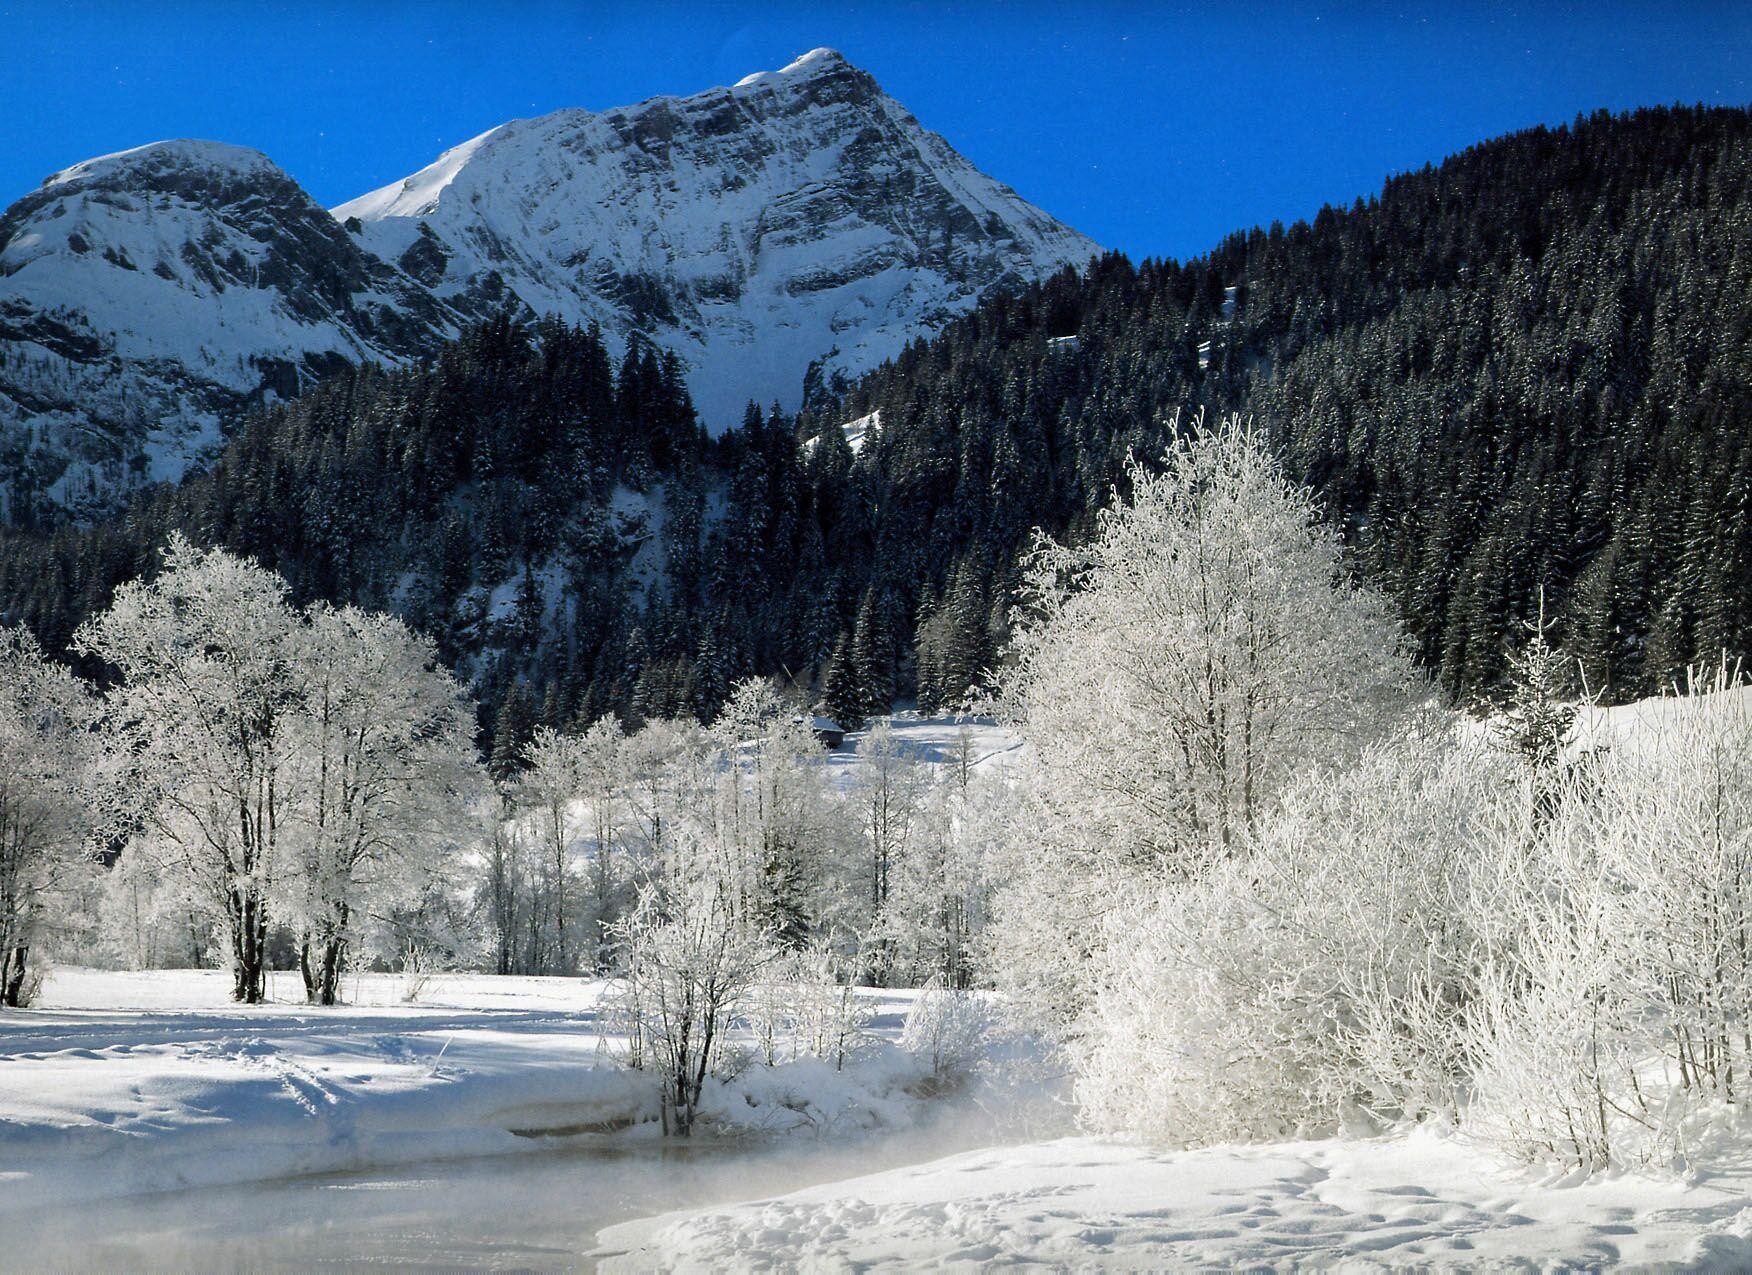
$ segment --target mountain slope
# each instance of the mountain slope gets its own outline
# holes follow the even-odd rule
[[[718,433],[738,420],[746,401],[799,403],[810,371],[825,390],[891,356],[1000,287],[1023,285],[1088,260],[1097,247],[982,174],[836,53],[818,49],[780,71],[751,75],[735,86],[598,113],[574,110],[494,128],[404,181],[327,212],[259,152],[212,142],[168,141],[84,162],[55,175],[0,216],[0,523],[93,517],[120,506],[128,489],[208,462],[226,430],[251,404],[294,396],[315,377],[366,359],[401,364],[501,308],[601,327],[612,356],[622,355],[634,333],[677,355],[706,423]]]
[[[42,503],[89,515],[112,506],[118,492],[144,481],[173,478],[216,453],[223,425],[252,403],[293,396],[315,378],[362,359],[396,359],[434,347],[456,329],[445,309],[399,271],[363,250],[295,182],[258,152],[213,142],[171,141],[90,160],[55,174],[0,216],[0,518],[28,522]]]
[[[361,240],[462,308],[477,312],[510,294],[536,313],[600,324],[613,344],[637,330],[681,356],[703,421],[716,433],[736,422],[748,400],[796,406],[812,364],[824,378],[870,369],[999,286],[1024,284],[1087,261],[1098,247],[981,173],[838,53],[818,48],[780,71],[751,75],[734,86],[597,113],[575,109],[504,125],[449,151],[419,174],[338,207],[335,215],[362,223]]]

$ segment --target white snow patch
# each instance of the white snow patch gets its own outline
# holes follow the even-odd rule
[[[1025,742],[1011,729],[989,718],[962,715],[922,716],[915,711],[902,711],[867,723],[864,729],[847,734],[842,746],[824,758],[830,769],[830,784],[844,791],[856,786],[867,764],[856,752],[878,720],[888,722],[894,742],[902,754],[941,773],[952,772],[965,762],[971,772],[997,771],[1014,765],[1024,754]]]
[[[862,451],[868,439],[880,430],[881,424],[880,408],[844,424],[840,427],[850,449],[855,456]]]
[[[1686,1261],[1716,1268],[1743,1267],[1752,1257],[1752,1156],[1719,1173],[1689,1182],[1622,1175],[1568,1185],[1501,1168],[1475,1147],[1430,1131],[1400,1136],[1167,1152],[1086,1137],[994,1148],[749,1203],[622,1224],[600,1232],[598,1253],[608,1271],[728,1269],[758,1254],[763,1270],[970,1270],[1017,1264],[1056,1269],[1268,1269],[1531,1265],[1557,1268]]]
[[[246,1008],[228,1002],[229,976],[221,971],[108,972],[61,968],[51,973],[38,1008],[0,1015],[0,1216],[62,1200],[203,1187],[321,1172],[524,1151],[579,1132],[634,1139],[649,1136],[656,1113],[656,1076],[617,1065],[624,1043],[601,1013],[610,984],[594,980],[461,974],[433,976],[417,1005],[404,1003],[401,975],[365,975],[346,980],[344,1007],[305,1006],[296,973],[271,975],[271,1004]],[[806,1063],[750,1068],[735,1081],[710,1085],[708,1119],[718,1126],[755,1132],[904,1127],[917,1107],[905,1092],[921,1073],[896,1046],[911,992],[869,992],[874,1042],[844,1073]]]

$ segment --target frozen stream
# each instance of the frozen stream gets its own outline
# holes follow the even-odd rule
[[[959,1136],[940,1129],[837,1142],[791,1139],[743,1143],[705,1141],[683,1146],[576,1139],[522,1155],[437,1163],[372,1172],[319,1175],[216,1189],[137,1196],[5,1219],[0,1270],[305,1270],[324,1267],[452,1268],[588,1270],[597,1230],[607,1225],[667,1211],[753,1198],[930,1159],[978,1144],[980,1137],[969,1128]]]

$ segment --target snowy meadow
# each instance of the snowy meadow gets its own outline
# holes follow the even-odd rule
[[[73,1265],[92,1263],[55,1217],[71,1200],[207,1190],[309,1174],[392,1173],[470,1158],[547,1156],[554,1196],[599,1194],[605,1159],[710,1143],[759,1167],[775,1144],[814,1148],[802,1176],[702,1177],[694,1194],[591,1210],[538,1255],[424,1222],[398,1256],[418,1261],[657,1268],[908,1266],[1022,1260],[1058,1265],[1740,1262],[1752,1256],[1752,1162],[1741,1111],[1752,1066],[1752,698],[1725,664],[1657,702],[1597,709],[1540,620],[1522,634],[1506,695],[1473,716],[1440,705],[1381,596],[1350,582],[1339,541],[1241,421],[1197,422],[1157,464],[1135,466],[1091,536],[1074,548],[1041,539],[1027,560],[1005,654],[965,715],[825,723],[797,685],[743,681],[714,719],[524,723],[477,757],[469,697],[421,635],[379,614],[291,604],[284,583],[256,564],[174,539],[158,569],[80,629],[75,649],[103,673],[99,695],[8,629],[0,654],[0,1211]],[[123,1230],[117,1261],[174,1261]],[[183,1257],[279,1265],[270,1250]],[[846,651],[834,677],[864,676]]]

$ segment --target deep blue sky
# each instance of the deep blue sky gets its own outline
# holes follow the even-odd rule
[[[985,170],[1105,244],[1139,254],[1193,255],[1235,228],[1311,215],[1321,204],[1376,190],[1385,176],[1518,126],[1568,120],[1581,110],[1673,102],[1752,103],[1752,3],[1409,4],[827,3],[700,4],[362,0],[352,3],[0,3],[0,205],[72,161],[169,136],[211,137],[261,148],[328,205],[413,172],[443,149],[505,120],[571,106],[601,108],[730,82],[822,44],[838,48]]]

